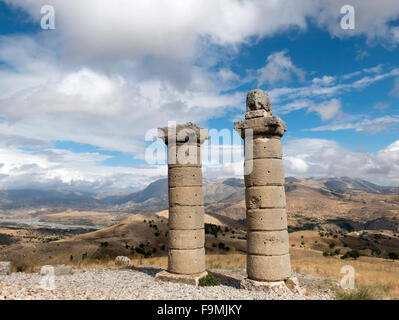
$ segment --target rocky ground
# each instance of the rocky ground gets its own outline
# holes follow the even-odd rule
[[[13,273],[9,275],[0,275],[0,300],[29,299],[61,300],[82,299],[86,300],[95,299],[108,299],[113,300],[134,299],[145,300],[172,299],[195,300],[208,299],[212,300],[225,299],[236,299],[240,300],[249,299],[281,300],[296,299],[334,299],[334,293],[327,288],[322,289],[322,281],[315,278],[296,274],[300,282],[307,290],[306,295],[268,293],[239,289],[239,280],[235,277],[226,276],[221,278],[222,284],[218,286],[208,287],[196,287],[188,285],[153,280],[159,269],[148,267],[135,267],[137,268],[123,269],[112,268],[104,269],[85,269],[75,270],[73,274],[56,276],[54,281],[55,289],[51,290],[43,288],[43,276],[38,273],[31,274],[25,273]]]

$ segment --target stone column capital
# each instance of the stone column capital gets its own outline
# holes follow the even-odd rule
[[[158,128],[158,137],[164,141],[166,145],[173,144],[185,143],[192,144],[201,144],[205,141],[209,139],[209,134],[208,130],[201,127],[193,123],[190,122],[185,124],[179,124],[161,128]]]
[[[286,123],[282,119],[277,116],[265,116],[260,117],[252,118],[233,123],[234,124],[234,128],[240,135],[244,140],[245,136],[245,131],[248,129],[252,129],[252,133],[255,137],[255,135],[259,135],[267,137],[282,137],[287,130]]]

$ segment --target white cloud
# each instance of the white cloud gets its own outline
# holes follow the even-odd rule
[[[302,159],[298,157],[294,157],[286,156],[284,162],[286,170],[292,174],[296,174],[294,175],[300,174],[307,173],[309,168],[308,164]]]
[[[266,83],[273,84],[282,81],[290,81],[293,74],[303,82],[305,77],[305,72],[293,64],[291,58],[287,55],[287,51],[283,50],[285,51],[276,52],[268,56],[264,67],[257,70],[258,76],[258,87]]]
[[[223,69],[219,72],[211,72],[199,67],[192,67],[192,78],[185,91],[178,90],[166,79],[144,75],[139,70],[131,69],[131,74],[124,74],[118,69],[110,73],[86,67],[67,68],[57,62],[56,57],[31,39],[26,37],[12,38],[2,37],[0,41],[0,59],[12,68],[0,69],[0,113],[7,118],[0,119],[0,134],[15,135],[47,141],[62,140],[91,144],[106,149],[141,154],[145,145],[144,134],[150,129],[166,125],[168,121],[186,122],[191,121],[201,122],[223,114],[227,108],[237,106],[237,102],[243,99],[239,92],[226,94],[221,93],[232,85],[226,76],[234,78],[234,74]]]
[[[105,166],[100,163],[110,157],[95,153],[74,153],[67,150],[48,148],[35,151],[27,151],[12,147],[0,147],[0,157],[1,161],[0,172],[0,189],[29,189],[34,188],[72,190],[99,192],[119,190],[124,190],[141,189],[154,179],[165,175],[167,171],[166,166],[128,167],[121,166],[117,167]]]
[[[325,176],[338,177],[347,176],[366,179],[381,185],[388,185],[399,186],[399,140],[376,152],[354,151],[343,147],[335,140],[305,138],[291,139],[284,138],[283,143],[285,176],[300,176],[304,177],[311,176]],[[224,146],[225,152],[234,152],[241,156],[228,163],[208,163],[204,165],[204,176],[207,178],[220,178],[233,177],[242,178],[243,174],[243,151],[241,146],[235,145]]]
[[[56,30],[25,37],[13,36],[0,38],[0,60],[4,64],[0,70],[0,135],[6,143],[2,148],[2,159],[0,188],[46,184],[98,189],[131,186],[158,176],[166,168],[112,168],[101,165],[104,156],[96,154],[76,154],[48,147],[40,152],[22,151],[19,146],[45,146],[56,140],[65,140],[94,145],[104,149],[128,152],[138,157],[143,154],[145,132],[149,129],[166,125],[168,120],[202,122],[224,114],[233,107],[243,106],[244,93],[225,93],[241,84],[236,74],[224,65],[219,68],[220,52],[235,55],[242,44],[252,44],[262,38],[276,35],[293,28],[305,30],[310,19],[334,36],[345,37],[364,35],[370,43],[378,41],[391,46],[398,42],[398,29],[390,24],[399,15],[399,6],[396,0],[374,1],[368,0],[354,1],[357,19],[356,30],[351,32],[341,30],[338,23],[340,5],[347,4],[343,1],[284,0],[276,1],[207,0],[166,1],[86,0],[78,4],[65,0],[47,0],[46,4],[54,5],[56,12]],[[332,106],[320,108],[338,94],[364,88],[377,81],[399,75],[399,69],[384,73],[380,67],[373,70],[365,70],[348,78],[364,75],[361,79],[348,84],[328,76],[316,77],[311,85],[295,88],[277,88],[269,92],[278,113],[312,107],[325,119],[331,119],[338,110]],[[304,80],[304,72],[293,63],[283,50],[269,56],[266,66],[259,71],[261,83],[276,83],[294,76]],[[29,13],[33,22],[40,23],[40,0],[0,0],[21,8]],[[319,168],[321,173],[326,172],[321,164],[316,167],[305,158],[291,153],[291,170],[306,172]],[[208,170],[213,172],[238,173],[242,164],[238,162],[219,171],[216,167]],[[314,99],[323,100],[316,109]],[[326,154],[337,152],[333,145]]]
[[[284,114],[304,108],[310,108],[319,104],[324,104],[327,98],[335,98],[345,93],[363,89],[377,82],[390,78],[399,76],[399,68],[394,68],[388,71],[384,72],[379,68],[370,68],[337,77],[335,82],[330,82],[330,85],[325,85],[322,81],[316,80],[307,85],[299,87],[285,87],[275,88],[268,91],[269,96],[273,104],[273,109],[278,113]],[[373,69],[376,72],[380,71],[380,73],[371,73]],[[316,102],[321,99],[325,100],[322,102]],[[363,75],[359,78],[354,78],[361,75]],[[350,81],[347,79],[353,79]]]
[[[340,101],[336,99],[332,99],[332,100],[316,105],[314,105],[308,108],[308,112],[315,112],[319,114],[322,120],[329,120],[336,117],[340,114],[342,105]]]
[[[326,76],[326,75],[320,78],[315,77],[317,78],[312,79],[312,83],[317,84],[323,85],[326,86],[331,85],[334,81],[335,83],[336,78],[331,76]]]
[[[360,132],[362,131],[370,133],[374,133],[382,131],[387,131],[394,127],[399,126],[399,116],[395,115],[387,116],[371,119],[367,117],[363,116],[361,120],[355,121],[349,121],[335,122],[326,125],[313,128],[308,131],[329,131],[350,130],[354,130]]]
[[[316,139],[295,139],[287,142],[284,147],[285,155],[285,162],[286,175],[317,176],[332,176],[337,177],[346,176],[362,178],[383,185],[399,185],[399,140],[379,151],[373,152],[355,152],[342,147],[336,142],[332,140]]]
[[[373,107],[374,110],[377,110],[381,112],[386,112],[384,111],[390,107],[391,106],[387,103],[381,102],[376,103]]]
[[[67,0],[47,0],[46,4],[53,5],[56,13],[56,35],[69,49],[70,55],[80,59],[96,56],[106,59],[111,57],[136,58],[148,55],[163,57],[174,58],[178,61],[189,59],[196,53],[199,39],[205,39],[219,45],[235,45],[251,41],[251,38],[260,38],[277,34],[293,28],[306,29],[309,19],[336,37],[347,37],[365,35],[370,42],[381,41],[392,43],[397,41],[397,28],[390,23],[399,17],[399,6],[396,0],[352,0],[351,5],[355,6],[356,24],[355,30],[343,30],[340,26],[339,20],[342,16],[340,12],[341,7],[348,4],[346,0],[325,1],[306,0],[299,1],[291,0],[269,1],[257,0],[242,1],[238,0],[187,0],[183,2],[178,0],[161,1],[157,0],[138,1],[116,0],[111,2],[106,0],[86,0],[78,5]],[[41,3],[35,0],[1,0],[7,3],[24,8],[39,25]]]
[[[272,107],[275,113],[283,115],[306,108],[307,112],[315,112],[320,116],[323,121],[333,120],[332,123],[312,129],[312,131],[338,130],[347,129],[354,129],[358,131],[363,131],[370,122],[368,115],[353,115],[345,113],[340,100],[340,96],[346,93],[365,89],[373,84],[399,75],[399,68],[384,71],[383,65],[381,64],[374,67],[367,68],[354,72],[335,77],[327,76],[315,77],[304,86],[298,87],[279,87],[267,91],[272,102]],[[373,132],[377,132],[396,124],[396,120],[391,118],[383,118],[381,123],[372,127]],[[376,104],[375,109],[381,110],[385,105]]]
[[[395,96],[399,96],[399,77],[395,79],[394,85],[390,92],[391,95]]]

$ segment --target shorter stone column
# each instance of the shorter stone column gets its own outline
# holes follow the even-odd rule
[[[169,207],[168,262],[168,270],[156,274],[157,279],[198,285],[199,279],[207,275],[205,271],[205,252],[204,245],[205,241],[204,224],[204,198],[202,184],[201,152],[200,146],[208,137],[208,131],[191,123],[180,125],[159,129],[159,137],[163,139],[168,148],[168,185]]]

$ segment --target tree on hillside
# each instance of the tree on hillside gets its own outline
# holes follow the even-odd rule
[[[388,255],[389,258],[393,260],[399,260],[399,252],[389,252]]]

